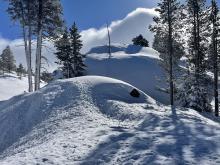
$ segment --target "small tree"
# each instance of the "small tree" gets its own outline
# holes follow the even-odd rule
[[[15,60],[12,52],[9,46],[7,46],[3,51],[1,55],[1,60],[3,71],[3,72],[7,72],[11,73],[11,72],[16,70]]]
[[[73,58],[71,58],[71,49],[70,42],[69,33],[66,28],[62,36],[55,44],[55,45],[57,52],[55,53],[58,60],[56,63],[60,65],[64,75],[64,77],[69,78],[73,77],[74,73],[73,68],[72,69],[71,65],[73,62]]]
[[[21,80],[22,74],[23,76],[26,72],[26,71],[22,64],[20,63],[18,67],[16,73],[17,71],[17,74]]]
[[[149,41],[147,40],[140,34],[139,36],[135,37],[132,41],[134,45],[137,45],[143,47],[149,47]]]
[[[177,97],[179,101],[180,106],[181,106],[194,109],[200,112],[207,111],[205,112],[210,112],[212,111],[212,107],[210,103],[211,102],[211,98],[210,100],[208,90],[207,88],[208,86],[207,82],[211,81],[207,75],[203,75],[203,79],[194,77],[196,76],[183,75],[184,80],[181,85],[179,85],[178,93]]]
[[[55,46],[57,50],[56,55],[59,61],[56,63],[60,64],[63,71],[63,73],[66,78],[70,78],[75,77],[82,76],[85,69],[85,66],[84,61],[85,55],[81,54],[80,51],[83,45],[82,46],[82,41],[80,40],[81,36],[79,33],[75,23],[74,23],[72,27],[68,30],[70,31],[68,33],[67,28],[64,32],[62,37],[56,42]]]
[[[82,76],[84,71],[85,71],[85,66],[84,61],[85,55],[81,54],[80,51],[83,45],[82,43],[81,36],[78,31],[78,29],[75,23],[75,21],[73,25],[70,29],[70,34],[71,48],[72,52],[71,50],[71,58],[73,58],[73,63],[72,63],[74,71],[74,77]]]
[[[48,83],[53,80],[52,74],[45,71],[43,71],[41,75],[41,80],[43,80],[43,81]]]

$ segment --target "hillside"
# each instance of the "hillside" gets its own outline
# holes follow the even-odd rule
[[[86,76],[84,77],[57,81],[50,84],[35,93],[21,95],[13,98],[0,104],[0,165],[17,164],[44,164],[48,165],[55,164],[111,164],[174,164],[216,164],[220,163],[220,144],[219,140],[220,136],[220,128],[219,123],[202,116],[198,113],[192,110],[177,109],[172,111],[168,107],[157,104],[155,101],[139,90],[141,96],[138,98],[131,97],[129,94],[134,87],[124,82],[110,78],[95,76]]]
[[[19,77],[15,75],[17,74],[5,74],[4,76],[0,75],[0,101],[9,99],[14,96],[24,93],[28,88],[28,81],[27,77],[22,77],[20,80]]]
[[[164,88],[166,85],[164,78],[165,74],[163,69],[159,65],[159,53],[151,48],[144,48],[137,46],[131,45],[127,45],[113,44],[111,49],[112,53],[111,59],[109,58],[109,54],[107,54],[108,50],[108,46],[102,46],[96,47],[92,49],[87,53],[87,57],[85,62],[87,66],[88,75],[94,75],[105,76],[115,78],[129,83],[137,87],[146,93],[153,98],[162,103],[167,104],[169,101],[169,96],[165,93],[157,89],[160,88]]]
[[[7,100],[13,97],[27,92],[28,90],[28,78],[23,76],[21,78],[14,73],[8,73],[4,75],[0,75],[0,101]],[[41,87],[45,86],[46,84],[45,82],[41,81]]]

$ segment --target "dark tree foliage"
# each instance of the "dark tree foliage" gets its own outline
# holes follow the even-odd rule
[[[23,65],[20,63],[16,70],[17,74],[20,78],[21,80],[22,75],[25,75],[26,73],[26,71]]]
[[[181,16],[181,7],[178,1],[176,0],[161,0],[156,9],[160,16],[158,17],[154,17],[154,24],[153,24],[149,27],[151,31],[155,33],[155,37],[154,41],[153,46],[156,50],[158,50],[161,55],[163,62],[162,60],[163,65],[162,66],[164,67],[168,74],[169,83],[170,103],[173,107],[174,103],[174,70],[175,66],[173,65],[177,64],[179,59],[184,55],[184,51],[182,51],[183,46],[182,48],[181,44],[182,44],[179,39],[180,38],[181,26],[179,21]]]
[[[85,70],[85,66],[84,61],[85,55],[81,54],[80,51],[83,45],[82,44],[81,37],[79,33],[75,23],[74,23],[72,27],[69,29],[69,33],[66,29],[62,37],[57,41],[55,46],[57,50],[56,54],[58,61],[59,59],[58,64],[60,64],[62,68],[64,75],[66,78],[70,78],[75,77],[82,76]]]
[[[140,34],[139,36],[135,37],[132,41],[134,45],[137,45],[143,47],[149,47],[149,41],[147,40]]]
[[[72,52],[70,53],[72,53],[73,61],[74,75],[75,77],[82,76],[85,70],[85,66],[86,67],[83,60],[84,60],[85,56],[86,55],[81,54],[80,51],[81,50],[83,45],[82,43],[81,36],[78,31],[78,29],[75,23],[75,21],[73,25],[70,29],[70,44]]]
[[[3,51],[0,57],[1,61],[1,68],[4,74],[4,72],[12,73],[10,72],[15,71],[16,71],[16,66],[14,57],[12,52],[9,46],[7,46]]]

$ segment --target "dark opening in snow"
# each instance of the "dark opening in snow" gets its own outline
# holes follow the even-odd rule
[[[134,97],[139,98],[140,96],[140,94],[138,90],[137,89],[133,89],[130,93],[131,96]]]

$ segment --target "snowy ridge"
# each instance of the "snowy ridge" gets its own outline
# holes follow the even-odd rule
[[[142,93],[141,97],[137,99],[133,98],[129,94],[133,87],[123,82],[109,78],[104,78],[92,76],[58,81],[51,84],[39,91],[32,94],[21,95],[13,98],[0,104],[0,110],[1,108],[0,117],[1,124],[0,128],[1,132],[0,139],[0,150],[1,152],[8,148],[11,144],[16,143],[11,147],[11,152],[18,147],[17,151],[22,150],[22,144],[26,144],[28,148],[37,143],[41,143],[45,142],[45,138],[47,139],[56,129],[60,129],[57,133],[61,133],[62,131],[56,124],[63,120],[69,120],[76,121],[72,124],[80,124],[77,118],[86,122],[88,118],[92,117],[91,121],[96,120],[92,118],[107,118],[102,116],[113,116],[113,119],[124,120],[133,120],[136,118],[140,118],[142,111],[135,111],[132,107],[137,103],[144,103],[147,99],[150,103],[155,101]],[[27,144],[33,139],[31,146]],[[48,135],[44,137],[46,132]],[[70,125],[65,125],[69,127],[71,124]]]
[[[219,121],[213,121],[201,115],[197,112],[189,109],[177,109],[171,111],[169,107],[159,105],[151,98],[139,90],[142,95],[138,98],[133,98],[128,94],[134,87],[121,81],[110,78],[95,76],[86,76],[84,77],[57,81],[50,84],[35,93],[17,96],[7,101],[0,103],[0,164],[3,165],[13,164],[17,165],[24,164],[32,165],[37,164],[63,164],[67,165],[78,164],[102,164],[109,165],[130,163],[135,165],[144,164],[220,164],[220,159],[218,155],[220,154],[220,130]]]
[[[164,77],[165,73],[163,69],[159,66],[159,53],[151,48],[143,48],[138,46],[130,45],[126,45],[114,44],[112,47],[112,55],[110,59],[109,58],[108,50],[108,46],[101,46],[93,48],[88,54],[85,62],[88,69],[87,74],[90,75],[95,75],[111,77],[117,79],[127,82],[132,85],[140,89],[156,100],[162,103],[167,104],[169,103],[168,95],[165,93],[158,90],[158,87],[165,88],[166,84]]]

